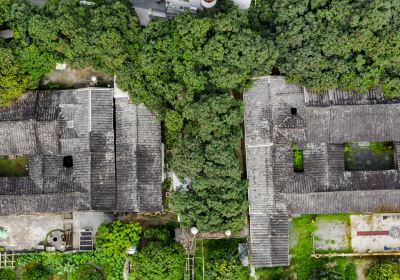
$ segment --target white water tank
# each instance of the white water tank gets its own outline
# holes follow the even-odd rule
[[[217,1],[218,0],[201,0],[201,4],[204,9],[208,9],[214,7],[216,5]]]

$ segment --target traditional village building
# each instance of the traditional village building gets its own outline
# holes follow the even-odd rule
[[[68,212],[82,210],[116,211],[125,212],[162,211],[162,150],[160,125],[155,116],[143,106],[132,104],[128,96],[123,94],[114,97],[114,90],[109,88],[86,88],[73,90],[34,91],[25,94],[10,107],[0,109],[0,156],[10,156],[23,155],[28,157],[28,175],[23,177],[0,177],[0,215]]]
[[[252,264],[256,267],[280,266],[289,264],[289,219],[291,215],[310,213],[371,212],[400,209],[400,173],[398,167],[400,144],[400,101],[383,97],[382,92],[378,89],[363,94],[334,90],[318,94],[296,85],[287,83],[282,76],[269,76],[258,79],[250,90],[244,93],[244,100],[246,108],[245,117],[245,132],[249,204],[251,251]],[[350,171],[346,169],[344,155],[344,143],[361,142],[367,141],[392,141],[394,149],[394,166],[388,170]],[[304,172],[294,172],[293,159],[293,144],[297,145],[304,155]]]

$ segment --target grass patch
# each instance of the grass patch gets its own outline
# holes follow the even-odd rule
[[[24,177],[29,175],[28,165],[29,161],[28,157],[22,156],[16,156],[14,160],[8,156],[0,156],[0,177]]]
[[[317,253],[325,254],[332,253],[349,253],[353,252],[351,245],[350,221],[350,215],[352,215],[353,214],[345,213],[341,213],[337,214],[320,214],[315,216],[315,222],[322,221],[332,221],[341,222],[345,223],[346,227],[346,241],[348,245],[348,248],[338,249],[315,249],[316,254]],[[334,240],[325,240],[325,243],[334,245],[337,242]],[[314,235],[314,240],[320,240],[322,239]]]

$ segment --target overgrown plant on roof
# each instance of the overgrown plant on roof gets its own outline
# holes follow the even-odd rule
[[[303,150],[300,150],[298,145],[297,144],[293,144],[292,146],[293,152],[293,163],[294,171],[297,172],[303,172],[304,170],[304,165],[303,161],[304,157],[303,154]]]

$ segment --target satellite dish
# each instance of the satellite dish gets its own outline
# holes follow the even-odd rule
[[[96,82],[97,80],[96,76],[91,76],[91,80],[92,82]]]
[[[225,235],[228,237],[230,237],[232,233],[231,230],[230,231],[229,229],[225,231]]]
[[[190,230],[193,235],[196,235],[198,233],[198,229],[196,227],[192,227],[191,230]]]

